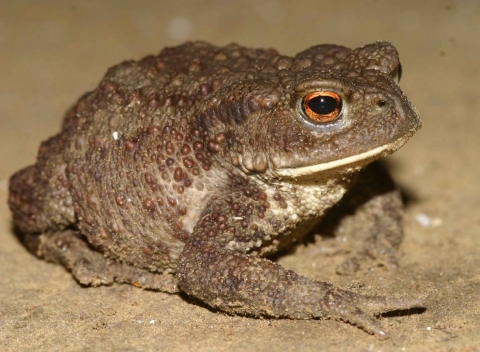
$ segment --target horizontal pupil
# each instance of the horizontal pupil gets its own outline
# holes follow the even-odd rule
[[[333,112],[337,109],[337,100],[329,96],[318,96],[313,98],[308,101],[308,106],[311,110],[317,114],[321,115],[325,115],[329,114]]]

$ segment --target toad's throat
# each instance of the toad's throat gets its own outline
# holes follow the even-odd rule
[[[285,168],[277,170],[276,173],[278,176],[289,177],[293,178],[310,175],[320,172],[337,168],[348,165],[355,167],[355,164],[361,161],[368,162],[375,160],[398,149],[405,142],[401,139],[395,142],[387,144],[359,154],[350,156],[342,159],[330,161],[325,163],[318,164],[295,168]]]

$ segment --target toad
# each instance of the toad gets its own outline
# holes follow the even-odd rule
[[[378,42],[353,50],[338,45],[316,45],[290,58],[272,49],[252,49],[233,44],[219,48],[204,42],[193,42],[164,49],[157,56],[148,56],[138,61],[126,61],[110,68],[96,89],[83,95],[66,114],[60,132],[41,144],[36,163],[14,174],[10,179],[9,202],[15,224],[26,247],[37,256],[65,266],[81,284],[94,286],[122,282],[145,288],[169,292],[182,291],[222,311],[234,314],[302,319],[325,317],[347,321],[381,338],[386,336],[386,331],[374,314],[423,306],[422,298],[369,296],[338,288],[329,283],[310,279],[268,260],[266,256],[295,243],[340,204],[354,207],[349,219],[354,226],[341,236],[356,236],[363,245],[338,269],[343,273],[358,270],[365,261],[381,262],[390,267],[397,266],[396,252],[402,237],[402,204],[400,194],[386,172],[374,161],[400,148],[421,124],[416,112],[397,84],[402,73],[397,50],[388,42]]]

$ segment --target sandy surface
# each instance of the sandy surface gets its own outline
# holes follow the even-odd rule
[[[150,1],[137,1],[119,7],[120,1],[34,1],[2,0],[0,4],[0,270],[2,281],[0,292],[0,350],[119,350],[218,351],[222,350],[427,351],[480,351],[480,161],[480,117],[480,6],[478,1],[267,1],[260,0]],[[10,215],[6,205],[8,176],[19,168],[33,162],[39,142],[57,131],[64,111],[85,91],[93,88],[108,67],[126,58],[138,58],[186,39],[203,39],[219,44],[235,41],[246,45],[276,47],[284,53],[292,54],[314,44],[329,42],[355,47],[380,39],[391,41],[400,50],[404,72],[402,86],[421,113],[425,126],[401,151],[389,159],[389,168],[409,196],[406,218],[406,235],[402,248],[402,267],[396,274],[379,269],[350,276],[339,276],[334,273],[335,264],[343,259],[339,256],[324,256],[319,243],[309,245],[279,259],[283,265],[313,278],[330,281],[343,287],[363,287],[361,292],[401,293],[427,296],[427,310],[406,315],[382,317],[391,330],[391,340],[380,341],[352,325],[328,320],[297,321],[257,319],[229,316],[212,310],[186,296],[144,291],[127,285],[82,289],[63,268],[39,260],[27,253],[12,233]]]

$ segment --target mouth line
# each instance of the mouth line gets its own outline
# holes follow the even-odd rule
[[[341,159],[319,164],[296,168],[286,168],[277,170],[276,173],[278,176],[289,177],[297,177],[309,175],[320,172],[332,169],[351,164],[377,156],[389,150],[394,150],[398,149],[399,145],[399,140],[391,143],[378,147],[360,154],[351,156]]]

